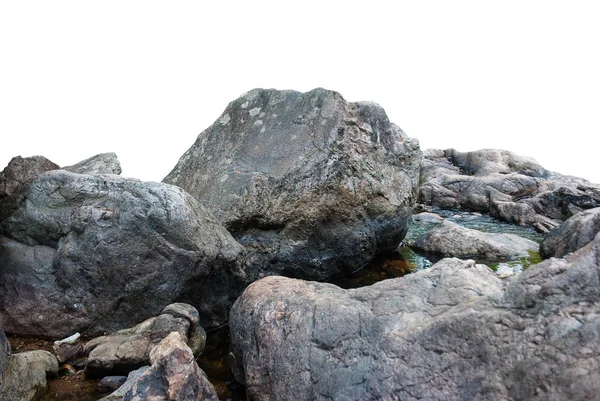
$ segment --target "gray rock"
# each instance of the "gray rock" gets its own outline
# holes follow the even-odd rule
[[[540,253],[544,258],[555,257],[562,257],[583,247],[593,240],[596,235],[600,230],[600,208],[596,208],[577,213],[546,235],[540,246]]]
[[[536,242],[511,234],[488,233],[473,229],[466,228],[452,222],[445,220],[440,224],[415,241],[414,247],[423,251],[448,257],[471,257],[489,260],[509,260],[524,256],[529,256],[530,251],[538,252],[539,246]]]
[[[550,259],[531,267],[504,285],[487,268],[464,261],[445,259],[431,268],[397,279],[383,281],[372,286],[351,290],[343,290],[331,285],[270,276],[252,284],[235,303],[230,318],[235,375],[246,387],[249,399],[258,400],[288,399],[303,400],[357,399],[366,400],[564,400],[575,401],[596,399],[600,373],[600,274],[600,234],[593,242],[565,259]]]
[[[58,375],[58,363],[55,357],[50,353],[46,351],[39,350],[20,353],[11,355],[8,359],[0,381],[0,401],[25,401],[34,400],[44,392],[47,384],[46,377]]]
[[[83,345],[80,340],[80,332],[61,340],[55,341],[53,345],[53,350],[56,356],[59,363],[73,362],[79,359],[83,356]]]
[[[169,335],[154,348],[150,355],[151,367],[144,372],[133,384],[122,400],[127,401],[141,401],[145,400],[166,401],[219,401],[215,389],[209,381],[206,375],[195,362],[193,353],[178,332],[174,332]]]
[[[122,171],[120,163],[115,153],[103,153],[91,157],[71,166],[62,167],[62,169],[73,173],[84,174],[121,174]]]
[[[114,392],[124,384],[127,380],[127,376],[106,376],[100,380],[97,386],[97,392]]]
[[[2,373],[6,364],[7,360],[11,353],[11,347],[9,342],[5,335],[4,330],[0,324],[0,377],[2,377]]]
[[[175,300],[190,303],[197,307],[206,326],[217,326],[226,321],[230,306],[241,291],[245,274],[242,269],[244,250],[218,222],[192,197],[176,186],[158,183],[146,183],[113,175],[83,175],[57,170],[42,174],[30,185],[26,200],[20,209],[0,223],[0,262],[0,313],[4,318],[5,329],[16,334],[62,338],[76,331],[92,336],[130,326],[159,312]]]
[[[126,374],[135,369],[149,364],[150,350],[171,333],[175,332],[179,333],[186,343],[194,346],[193,354],[198,356],[204,348],[206,335],[203,329],[199,324],[198,310],[189,305],[178,303],[167,306],[159,316],[151,318],[131,328],[121,330],[113,334],[96,338],[86,343],[83,353],[88,356],[85,368],[85,373],[94,376],[101,376],[119,374]]]
[[[348,103],[336,92],[318,89],[305,93],[286,91],[255,89],[232,102],[213,125],[199,135],[195,143],[182,157],[164,181],[180,186],[197,198],[249,251],[249,282],[261,276],[278,273],[299,277],[324,279],[331,276],[350,272],[363,265],[380,252],[396,249],[406,232],[417,190],[420,158],[418,142],[407,137],[399,127],[390,123],[383,109],[374,103]]]
[[[99,401],[122,401],[124,397],[131,388],[138,378],[148,370],[151,366],[144,366],[129,373],[125,382],[116,390],[112,393],[100,399]]]
[[[0,174],[0,221],[2,221],[19,208],[21,204],[24,200],[30,183],[42,173],[60,168],[60,167],[42,156],[36,156],[24,158],[18,156],[13,158]]]
[[[430,223],[441,223],[444,219],[440,216],[434,213],[427,212],[424,212],[413,215],[413,220],[416,221]]]

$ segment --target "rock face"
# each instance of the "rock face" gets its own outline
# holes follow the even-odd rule
[[[4,331],[0,325],[0,377],[2,377],[2,373],[6,364],[6,362],[11,353],[11,349],[10,344],[7,339],[5,335]]]
[[[110,394],[100,399],[100,401],[122,401],[124,396],[129,392],[136,380],[150,368],[150,366],[145,366],[129,373],[126,380],[120,387]]]
[[[155,346],[172,332],[180,333],[182,339],[191,347],[194,355],[198,356],[204,348],[206,337],[204,330],[199,324],[199,318],[197,310],[190,305],[178,303],[167,306],[158,317],[151,318],[131,328],[119,331],[113,334],[96,338],[87,343],[84,350],[84,354],[88,355],[85,371],[88,375],[103,376],[111,374],[126,374],[133,370],[145,365],[150,365],[149,358],[151,350]]]
[[[586,247],[564,259],[550,259],[530,268],[503,286],[488,268],[469,261],[445,259],[428,269],[400,278],[353,290],[343,290],[332,285],[270,276],[249,286],[234,306],[230,318],[235,377],[245,384],[250,400],[292,399],[297,400],[329,400],[333,399],[392,400],[442,399],[447,400],[588,400],[597,398],[597,385],[600,381],[600,316],[597,312],[600,302],[600,235]]]
[[[120,163],[115,153],[104,153],[91,157],[71,166],[62,167],[62,169],[71,172],[81,174],[121,174],[122,171]]]
[[[4,319],[5,331],[17,334],[62,338],[77,331],[90,336],[127,327],[158,313],[167,305],[175,301],[183,301],[197,306],[206,326],[218,325],[225,321],[236,292],[225,289],[241,287],[243,249],[215,219],[192,197],[177,187],[159,183],[146,183],[113,175],[81,175],[58,170],[42,174],[30,185],[26,200],[21,207],[0,223],[0,294],[0,313]]]
[[[376,253],[395,249],[405,234],[417,188],[420,153],[417,141],[409,138],[395,125],[390,123],[383,109],[374,103],[348,103],[338,93],[320,89],[304,93],[299,92],[256,89],[233,101],[215,123],[201,134],[164,181],[182,187],[194,196],[217,217],[240,243],[248,248],[251,279],[275,273],[301,277],[321,279],[356,269],[371,259]]]
[[[0,381],[0,401],[25,401],[34,400],[45,391],[47,383],[46,376],[56,376],[58,373],[58,363],[55,357],[48,351],[32,351],[11,355],[8,359]]]
[[[540,245],[540,253],[544,258],[555,257],[562,257],[583,247],[593,240],[596,235],[600,230],[600,208],[596,208],[577,213],[567,220],[557,228],[548,233]]]
[[[144,372],[133,384],[131,388],[121,400],[126,401],[142,401],[146,400],[165,401],[219,401],[216,391],[202,370],[198,367],[191,349],[186,344],[179,333],[175,332],[169,335],[154,348],[150,354],[151,367]]]
[[[488,233],[464,227],[449,221],[445,220],[440,224],[415,241],[413,247],[428,253],[438,254],[447,257],[466,257],[481,258],[489,260],[507,260],[529,255],[530,251],[538,252],[539,246],[536,242],[511,234]]]
[[[600,186],[579,178],[564,176],[549,172],[533,160],[512,154],[506,151],[488,149],[464,153],[451,149],[446,150],[426,150],[422,161],[421,178],[422,184],[419,195],[419,202],[429,205],[450,209],[462,209],[487,212],[494,217],[516,224],[533,226],[540,232],[548,232],[574,214],[583,210],[600,206]]]

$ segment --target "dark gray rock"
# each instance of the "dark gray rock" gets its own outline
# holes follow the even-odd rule
[[[120,163],[115,153],[103,153],[91,157],[71,166],[62,167],[62,169],[73,173],[84,174],[121,174],[122,171]]]
[[[11,347],[9,342],[5,335],[4,331],[0,324],[0,377],[2,377],[2,373],[6,364],[7,360],[11,353]]]
[[[191,348],[194,355],[198,356],[204,348],[206,335],[203,329],[199,324],[199,319],[197,310],[189,305],[179,303],[166,306],[159,316],[151,318],[131,328],[121,330],[113,334],[96,338],[86,343],[83,353],[88,356],[85,368],[86,375],[103,376],[111,374],[126,374],[133,370],[150,363],[149,358],[151,350],[160,342],[172,332],[177,332]]]
[[[124,396],[129,392],[136,380],[150,368],[150,366],[144,366],[129,373],[125,382],[117,389],[112,393],[100,399],[99,401],[122,401]]]
[[[206,375],[199,367],[195,361],[192,351],[186,344],[178,332],[174,332],[169,335],[154,348],[150,355],[151,367],[144,372],[134,383],[122,399],[124,401],[142,401],[146,400],[163,401],[219,401],[215,389],[209,381]]]
[[[60,167],[42,156],[36,156],[24,158],[18,156],[13,158],[0,174],[0,222],[20,207],[21,204],[24,200],[30,183],[42,173],[60,168]]]
[[[406,136],[399,127],[390,123],[383,109],[374,103],[348,103],[336,92],[318,89],[305,93],[286,91],[255,89],[232,102],[213,125],[199,135],[195,143],[182,157],[164,181],[180,186],[193,195],[221,221],[234,237],[249,250],[249,280],[274,273],[322,279],[354,270],[373,258],[376,253],[396,249],[406,232],[417,189],[420,152],[417,141]]]
[[[98,384],[97,389],[98,392],[113,392],[123,385],[127,380],[127,376],[107,376],[102,378]]]
[[[596,399],[600,373],[600,265],[600,234],[593,242],[565,259],[550,259],[532,267],[503,285],[488,268],[465,261],[445,259],[430,268],[398,279],[386,280],[371,286],[352,290],[343,290],[332,285],[270,276],[252,284],[235,303],[230,318],[235,375],[246,387],[249,399],[258,400],[292,399],[299,400],[359,399],[364,400],[562,400],[575,401]]]
[[[593,240],[596,235],[600,230],[600,208],[596,208],[577,213],[546,235],[540,246],[540,253],[544,258],[555,257],[562,257],[583,247]]]
[[[425,252],[450,257],[472,257],[477,259],[496,260],[508,260],[529,255],[531,251],[538,252],[539,246],[536,242],[511,234],[488,233],[473,229],[466,228],[452,222],[445,220],[443,222],[416,240],[412,246]]]
[[[243,285],[244,273],[242,269],[244,250],[214,218],[192,197],[176,186],[158,183],[146,183],[113,175],[81,175],[58,170],[42,174],[32,183],[23,206],[0,224],[0,230],[5,236],[0,238],[0,313],[4,318],[5,330],[12,333],[60,338],[77,331],[89,336],[115,331],[157,314],[167,305],[175,301],[187,302],[197,307],[206,326],[216,326],[226,321],[229,309]]]
[[[47,376],[52,377],[58,375],[58,363],[55,357],[50,353],[46,351],[39,350],[20,353],[12,355],[8,358],[5,368],[0,379],[0,401],[25,401],[34,400],[46,391],[47,380]]]

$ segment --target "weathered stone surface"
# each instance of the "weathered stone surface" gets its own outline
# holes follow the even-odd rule
[[[434,213],[427,212],[424,212],[413,215],[413,220],[416,221],[430,223],[441,223],[444,219],[440,216]]]
[[[344,291],[332,285],[269,276],[249,286],[235,304],[230,317],[235,376],[246,385],[249,398],[257,401],[280,399],[309,400],[351,399],[372,400],[565,400],[574,401],[595,399],[600,378],[600,234],[592,243],[563,259],[550,259],[532,267],[502,286],[489,269],[466,261],[445,259],[428,269],[397,279],[383,281],[372,286]]]
[[[167,305],[175,301],[183,301],[198,306],[205,326],[215,326],[224,323],[231,304],[240,290],[244,274],[242,267],[244,250],[216,220],[193,198],[178,187],[159,183],[146,183],[113,175],[81,175],[59,170],[42,174],[30,185],[26,200],[20,209],[0,223],[0,266],[0,310],[7,332],[61,338],[76,331],[91,336],[127,327],[158,313]]]
[[[17,209],[24,200],[29,184],[42,173],[60,168],[60,167],[42,156],[36,156],[24,158],[18,156],[13,158],[0,174],[0,221],[2,221]]]
[[[441,255],[447,257],[465,257],[482,258],[488,260],[507,260],[529,255],[530,251],[538,252],[539,246],[536,242],[511,234],[488,233],[473,229],[466,228],[452,222],[446,220],[415,241],[412,246],[425,252]]]
[[[97,388],[98,392],[114,392],[126,382],[128,376],[107,376],[102,378],[98,384]]]
[[[79,359],[83,356],[83,345],[80,340],[80,332],[61,340],[55,341],[53,345],[53,351],[56,356],[59,363],[73,362]]]
[[[148,370],[151,366],[144,366],[129,373],[125,382],[116,390],[112,393],[100,399],[99,401],[122,401],[124,397],[131,388],[137,379]]]
[[[122,171],[120,163],[115,153],[103,153],[91,157],[71,166],[62,167],[62,169],[71,172],[81,174],[121,174]]]
[[[547,232],[556,227],[563,221],[579,211],[600,206],[600,185],[592,184],[582,179],[549,172],[533,160],[512,154],[506,151],[488,149],[463,153],[453,149],[443,150],[425,150],[422,162],[419,202],[429,205],[452,209],[462,209],[487,212],[497,218],[516,224],[534,226],[539,232]]]
[[[58,372],[58,363],[55,357],[49,352],[40,350],[38,351],[32,351],[11,355],[8,359],[4,370],[0,379],[0,401],[25,401],[34,400],[45,391],[47,383],[46,376],[56,376]]]
[[[395,249],[405,235],[417,189],[420,152],[417,141],[407,137],[399,127],[390,123],[383,109],[374,103],[348,103],[336,92],[318,89],[305,93],[256,89],[233,101],[215,123],[201,134],[164,181],[180,186],[193,195],[217,217],[240,243],[249,249],[249,273],[252,279],[275,273],[300,277],[321,279],[354,270],[373,258],[376,253]]]
[[[218,401],[218,397],[214,388],[204,373],[198,366],[194,359],[194,355],[179,333],[175,332],[169,335],[151,350],[150,359],[152,365],[135,381],[130,389],[123,397],[123,401],[140,401],[144,400],[167,401]]]
[[[2,373],[6,364],[6,362],[11,353],[11,349],[10,344],[7,339],[1,325],[0,326],[0,377],[2,377]]]
[[[596,208],[577,213],[546,235],[540,246],[540,253],[544,258],[555,257],[562,257],[583,247],[593,240],[596,235],[600,230],[600,208]]]
[[[133,370],[150,363],[149,359],[152,348],[173,332],[179,333],[186,343],[194,346],[193,354],[198,356],[204,348],[206,336],[204,330],[199,324],[198,310],[189,305],[178,303],[166,306],[159,316],[151,318],[131,328],[121,330],[113,334],[96,338],[90,341],[85,345],[84,354],[88,356],[85,368],[86,373],[95,376],[103,376],[111,374],[126,374]]]

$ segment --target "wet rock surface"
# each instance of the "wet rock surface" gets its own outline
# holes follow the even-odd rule
[[[282,274],[298,277],[321,279],[353,271],[373,258],[374,254],[395,249],[405,234],[417,188],[420,153],[417,141],[409,138],[395,125],[390,123],[383,109],[374,103],[348,103],[336,92],[318,89],[306,93],[256,89],[233,101],[218,120],[200,135],[194,145],[187,151],[164,181],[184,188],[212,212],[249,252],[248,271],[250,282],[263,275]]]
[[[192,197],[176,186],[158,183],[146,183],[113,175],[84,175],[58,170],[42,174],[29,185],[26,203],[0,223],[0,288],[0,310],[6,331],[15,334],[62,338],[77,331],[89,336],[128,327],[161,311],[166,305],[179,300],[197,306],[207,326],[216,326],[226,321],[228,310],[239,291],[244,273],[241,269],[244,250],[216,220]]]
[[[555,257],[562,257],[583,247],[593,240],[596,235],[600,230],[600,207],[577,213],[546,235],[540,246],[540,253],[544,258]]]
[[[504,284],[485,266],[455,259],[444,259],[431,268],[400,278],[353,290],[344,290],[332,285],[270,276],[249,286],[234,306],[230,319],[236,378],[245,383],[250,398],[256,400],[288,399],[303,400],[348,399],[434,399],[457,400],[473,399],[554,400],[588,400],[596,398],[600,375],[600,316],[598,312],[600,293],[600,235],[587,246],[563,259],[550,259],[530,268]]]

